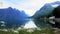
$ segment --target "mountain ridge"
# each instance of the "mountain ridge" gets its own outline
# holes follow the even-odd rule
[[[3,21],[5,22],[6,27],[12,27],[14,25],[20,26],[25,24],[27,21],[28,20],[23,20],[29,17],[24,13],[26,12],[22,11],[17,10],[19,9],[14,9],[10,7],[8,8],[4,9],[6,8],[2,9],[0,9],[0,21]],[[1,24],[1,22],[0,23]],[[0,26],[1,26],[1,25],[0,25]]]

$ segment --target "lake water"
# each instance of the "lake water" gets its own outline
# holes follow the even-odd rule
[[[30,20],[25,24],[25,28],[31,28],[42,27],[40,28],[45,27],[51,27],[51,24],[50,26],[49,22],[46,21],[46,22],[38,20]]]
[[[36,28],[36,27],[50,27],[50,25],[49,22],[46,21],[46,22],[40,20],[24,20],[25,23],[24,28]],[[12,24],[10,23],[9,24],[5,24],[2,20],[3,24],[0,24],[4,28],[8,27],[9,28],[9,27],[17,27],[22,25],[19,25],[19,23],[16,24],[14,23],[14,25],[12,26]],[[19,22],[24,24],[23,22]],[[11,24],[11,26],[9,26],[9,24]],[[26,22],[27,21],[27,22]],[[8,25],[8,26],[7,25]]]

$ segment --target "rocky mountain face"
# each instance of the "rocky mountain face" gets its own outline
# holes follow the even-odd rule
[[[28,21],[23,19],[26,19],[28,16],[23,12],[25,11],[20,11],[14,8],[14,9],[10,7],[8,8],[0,9],[0,26],[2,26],[2,24],[5,24],[6,27],[11,27],[13,25],[14,26],[15,25],[19,26],[24,24]]]

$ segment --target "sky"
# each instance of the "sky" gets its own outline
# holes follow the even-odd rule
[[[43,5],[44,7],[44,4],[56,1],[60,1],[60,0],[0,0],[0,8],[6,8],[12,6],[10,7],[16,8],[20,10],[24,10],[27,15],[32,16],[34,15],[37,10],[39,10]]]

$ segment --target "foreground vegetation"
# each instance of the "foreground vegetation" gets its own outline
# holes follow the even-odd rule
[[[55,30],[51,30],[53,29],[47,27],[39,28],[32,28],[26,29],[22,27],[20,27],[16,29],[12,28],[8,29],[0,29],[0,34],[57,34],[53,31]]]

